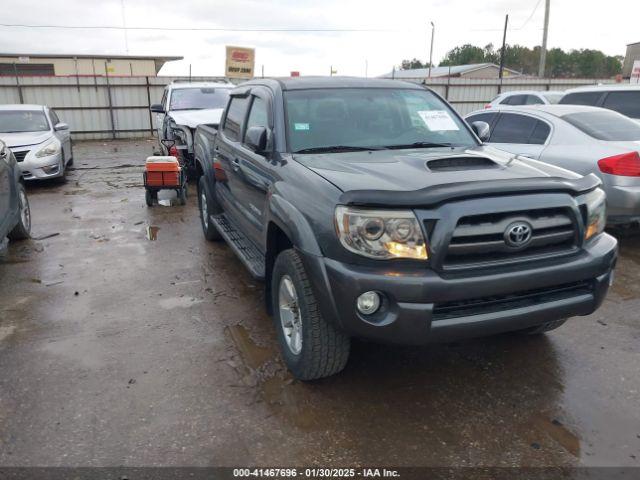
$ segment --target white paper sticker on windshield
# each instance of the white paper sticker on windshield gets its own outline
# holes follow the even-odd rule
[[[431,110],[427,111],[418,111],[418,113],[430,131],[458,131],[459,128],[446,110]]]

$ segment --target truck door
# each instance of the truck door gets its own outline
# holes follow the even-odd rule
[[[273,127],[271,101],[271,96],[269,90],[263,87],[252,88],[248,115],[241,142],[237,150],[238,163],[236,172],[242,193],[239,199],[242,210],[246,216],[248,228],[246,232],[255,245],[261,245],[263,236],[265,207],[267,193],[273,181],[272,170],[269,162],[270,138],[270,133]],[[267,148],[265,152],[256,152],[248,146],[246,139],[247,131],[252,127],[264,127],[267,131]]]
[[[240,151],[244,131],[244,127],[250,103],[249,89],[234,92],[231,97],[214,146],[214,168],[223,172],[217,175],[217,180],[215,185],[216,197],[221,203],[226,215],[244,231],[249,231],[249,213],[244,209],[248,202],[242,198],[245,193],[244,184],[240,167],[241,158]]]

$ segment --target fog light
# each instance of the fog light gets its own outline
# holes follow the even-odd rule
[[[357,308],[360,313],[367,315],[373,314],[379,309],[380,305],[380,295],[376,292],[371,291],[361,294],[357,299]]]

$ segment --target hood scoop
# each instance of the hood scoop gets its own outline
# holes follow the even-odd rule
[[[426,166],[430,171],[435,172],[466,171],[464,170],[479,170],[499,168],[498,164],[488,158],[477,156],[457,156],[451,157],[430,160],[426,162]]]

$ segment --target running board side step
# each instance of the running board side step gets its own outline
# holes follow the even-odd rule
[[[227,243],[248,269],[253,277],[260,280],[264,280],[265,274],[265,257],[242,232],[241,233],[223,213],[218,215],[211,215],[210,220]]]

